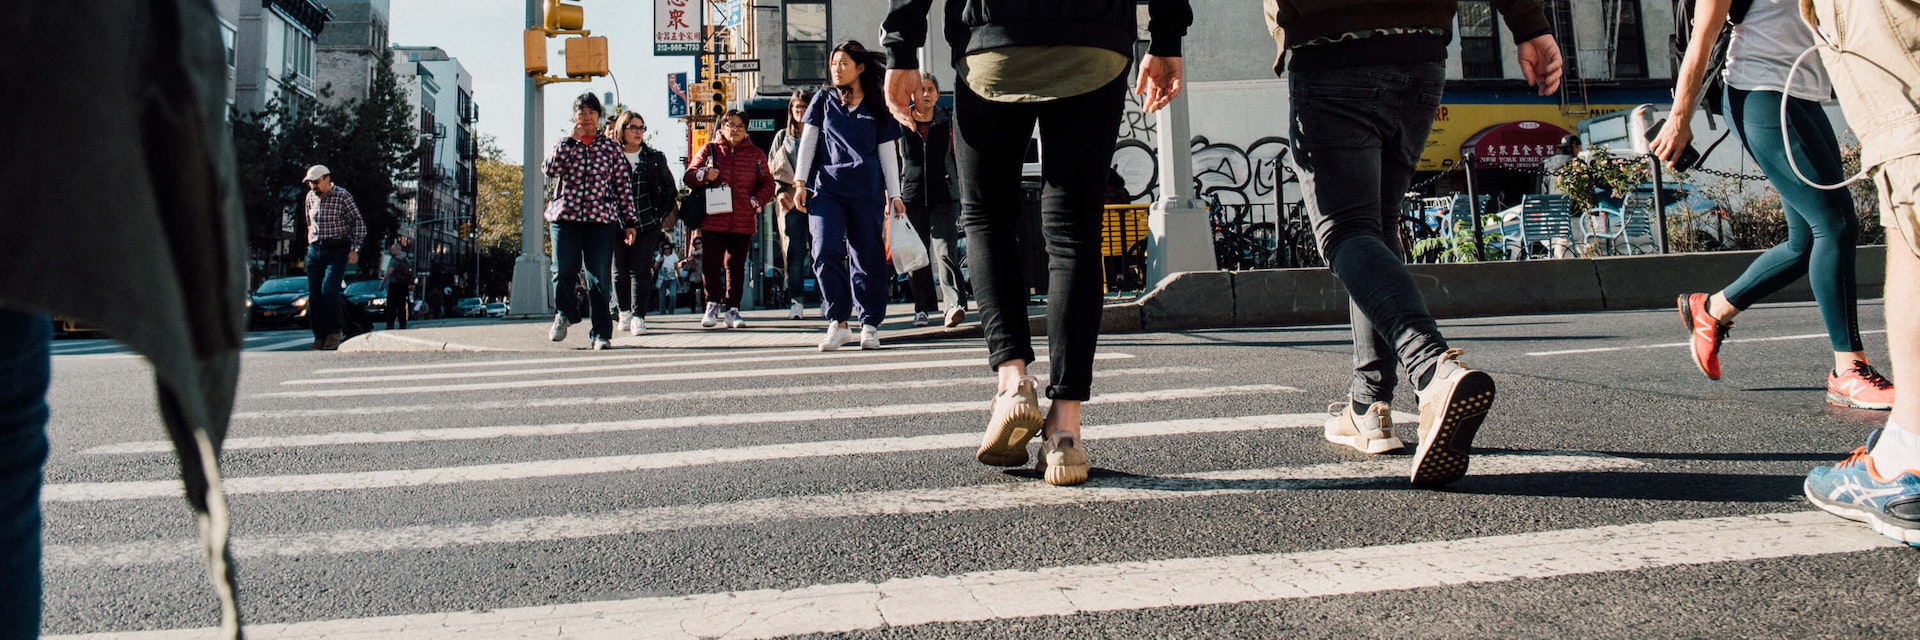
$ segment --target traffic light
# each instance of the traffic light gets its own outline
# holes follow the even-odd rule
[[[584,8],[557,0],[546,0],[541,25],[528,28],[523,35],[524,71],[541,84],[566,81],[589,81],[592,77],[609,75],[607,38],[590,36],[590,31],[584,29]],[[549,69],[547,62],[546,39],[559,36],[580,36],[565,39],[566,65],[566,79],[545,76]]]
[[[469,222],[465,223],[462,223],[460,227],[460,234],[466,238],[471,239],[475,237],[473,224]]]

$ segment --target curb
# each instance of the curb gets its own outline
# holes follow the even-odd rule
[[[1717,291],[1736,280],[1762,251],[1740,251],[1646,256],[1534,260],[1514,262],[1408,265],[1432,315],[1440,318],[1669,308],[1679,294]],[[1349,319],[1347,292],[1327,268],[1177,273],[1137,301],[1105,307],[1101,333],[1147,332],[1244,326],[1274,326],[1347,323]],[[1881,297],[1885,278],[1885,245],[1861,246],[1857,254],[1856,283],[1861,298]],[[1771,302],[1812,301],[1814,295],[1804,276],[1766,299]],[[1033,328],[1037,336],[1044,332],[1044,321]]]

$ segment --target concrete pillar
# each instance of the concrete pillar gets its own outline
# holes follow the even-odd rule
[[[543,87],[530,77],[525,82],[525,109],[523,151],[523,211],[521,251],[515,263],[511,302],[512,314],[517,317],[540,317],[552,315],[550,259],[543,251],[544,223],[542,203],[545,193],[545,181],[540,169],[545,149],[541,123],[544,117]],[[529,26],[542,25],[541,0],[526,0],[526,19]]]
[[[1151,207],[1148,223],[1149,231],[1146,271],[1146,280],[1150,291],[1174,273],[1218,270],[1213,250],[1211,223],[1208,214],[1192,192],[1193,178],[1190,129],[1187,99],[1185,92],[1156,114],[1160,198]]]

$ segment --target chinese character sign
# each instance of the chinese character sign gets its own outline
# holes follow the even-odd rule
[[[667,75],[668,87],[668,118],[682,118],[688,116],[688,78],[686,73],[675,73]]]
[[[655,0],[654,37],[654,55],[698,55],[701,51],[701,36],[704,11],[701,4],[704,0]]]

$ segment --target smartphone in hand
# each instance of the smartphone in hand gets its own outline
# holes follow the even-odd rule
[[[1682,152],[1672,168],[1677,171],[1687,171],[1700,161],[1701,157],[1700,153],[1690,144]],[[1647,140],[1650,144],[1657,139],[1666,122],[1664,119],[1657,122],[1647,130],[1645,135]]]

